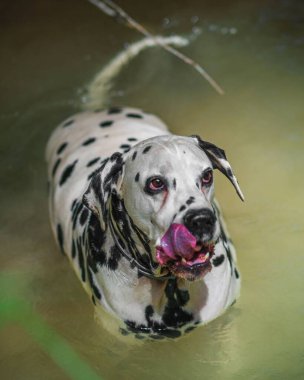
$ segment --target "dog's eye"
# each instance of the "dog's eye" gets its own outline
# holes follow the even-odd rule
[[[154,178],[156,179],[152,179],[149,184],[149,188],[152,190],[159,190],[163,188],[164,186],[164,185],[163,181],[159,178]]]
[[[211,170],[209,170],[205,172],[202,177],[202,186],[211,185],[213,180],[213,174]]]
[[[149,179],[148,178],[146,185],[146,191],[153,194],[153,193],[157,193],[162,191],[165,190],[166,186],[164,181],[162,178],[158,177],[154,177]]]

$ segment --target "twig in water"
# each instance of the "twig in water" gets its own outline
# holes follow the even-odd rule
[[[174,55],[187,64],[193,67],[198,73],[204,77],[208,82],[219,94],[223,95],[224,93],[223,89],[219,85],[206,71],[205,69],[193,60],[185,55],[174,48],[165,43],[160,40],[135,20],[131,17],[120,7],[110,0],[87,0],[91,3],[97,7],[101,10],[106,14],[117,19],[124,22],[125,25],[131,28],[135,29],[145,36],[155,40],[157,45]]]

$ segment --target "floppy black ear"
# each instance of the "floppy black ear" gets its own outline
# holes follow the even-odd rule
[[[103,161],[101,167],[97,169],[91,180],[88,188],[83,196],[83,204],[99,218],[102,228],[105,229],[107,225],[108,210],[108,206],[107,204],[112,192],[117,189],[119,183],[123,176],[124,170],[124,163],[121,152],[115,152],[110,158]]]
[[[214,168],[219,170],[230,180],[234,187],[241,200],[244,201],[244,197],[242,192],[239,186],[237,179],[233,173],[232,169],[226,157],[224,150],[209,142],[204,141],[197,135],[190,136],[195,139],[198,145],[206,154],[210,160]]]

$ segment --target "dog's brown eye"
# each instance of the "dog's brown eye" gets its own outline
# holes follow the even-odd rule
[[[213,179],[213,174],[211,170],[208,171],[203,174],[202,180],[202,184],[203,186],[210,185],[212,183]]]

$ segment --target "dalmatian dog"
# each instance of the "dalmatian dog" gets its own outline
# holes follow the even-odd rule
[[[53,133],[48,143],[46,154],[48,165],[50,218],[53,231],[62,253],[66,254],[94,305],[103,323],[111,330],[123,335],[132,335],[139,339],[149,338],[154,339],[177,338],[216,318],[235,302],[240,290],[240,276],[237,268],[235,251],[227,232],[214,196],[213,170],[218,169],[230,180],[242,200],[243,196],[224,151],[215,145],[205,141],[198,136],[183,137],[171,134],[164,123],[153,115],[134,108],[112,107],[106,109],[82,112],[65,120]],[[109,67],[105,67],[107,79],[99,82],[105,84],[109,78]],[[113,68],[117,62],[110,62]]]

